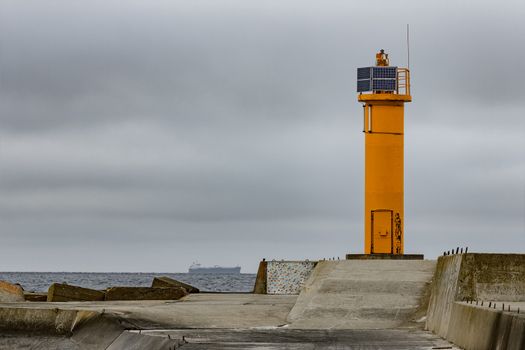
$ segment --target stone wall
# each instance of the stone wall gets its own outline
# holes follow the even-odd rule
[[[305,260],[307,261],[266,261],[266,290],[267,294],[274,294],[295,295],[299,294],[306,280],[316,265],[316,262]]]

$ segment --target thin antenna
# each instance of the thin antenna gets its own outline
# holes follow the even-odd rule
[[[410,47],[409,43],[410,39],[409,34],[409,25],[408,23],[406,27],[406,31],[407,49],[407,67],[410,71]]]

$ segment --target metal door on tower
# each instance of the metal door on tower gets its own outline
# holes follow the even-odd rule
[[[393,210],[384,209],[371,210],[371,254],[393,254]]]

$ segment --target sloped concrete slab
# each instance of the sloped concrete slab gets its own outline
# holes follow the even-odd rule
[[[329,329],[333,328],[348,329],[384,329],[402,326],[423,326],[411,322],[420,307],[425,308],[424,298],[429,288],[435,268],[435,261],[421,260],[348,260],[344,261],[320,261],[306,283],[287,319],[293,328],[314,329]]]

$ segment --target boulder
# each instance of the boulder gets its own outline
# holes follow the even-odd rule
[[[162,288],[177,287],[181,287],[185,289],[188,293],[199,293],[199,289],[195,287],[185,283],[168,277],[163,276],[161,277],[156,277],[153,279],[151,287]]]
[[[105,297],[105,293],[101,291],[65,284],[58,283],[54,283],[48,288],[47,301],[50,302],[57,302],[80,301],[103,301]]]
[[[145,287],[112,287],[106,290],[105,301],[118,300],[178,300],[189,293],[184,288],[180,287],[161,288]]]
[[[4,281],[0,281],[0,302],[18,302],[25,301],[23,289],[20,285],[11,283]]]

